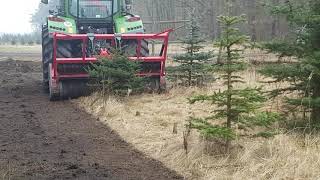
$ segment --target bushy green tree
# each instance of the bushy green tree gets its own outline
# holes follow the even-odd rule
[[[296,111],[302,108],[307,112],[310,112],[311,125],[320,124],[320,10],[320,0],[306,0],[302,1],[292,0],[288,0],[284,2],[272,7],[272,14],[281,15],[286,17],[290,25],[291,33],[284,38],[275,40],[264,45],[265,48],[269,50],[269,52],[278,54],[282,57],[291,56],[296,57],[297,61],[296,63],[288,64],[284,63],[265,67],[261,72],[265,75],[274,79],[274,82],[289,82],[290,86],[272,91],[271,95],[275,96],[285,94],[292,94],[286,98],[291,111]],[[293,98],[292,93],[299,95]]]
[[[170,78],[174,78],[177,80],[181,80],[185,86],[203,85],[204,81],[210,74],[208,70],[209,63],[211,56],[212,58],[212,53],[208,52],[200,52],[204,47],[205,40],[201,35],[200,28],[197,21],[199,21],[193,13],[191,13],[187,28],[188,30],[188,34],[181,42],[184,46],[185,53],[174,57],[174,62],[178,63],[178,65],[174,67],[168,67],[167,71]]]
[[[236,137],[236,125],[240,125],[246,128],[257,126],[262,126],[269,127],[277,118],[276,114],[258,111],[261,106],[266,100],[260,88],[236,88],[236,85],[243,83],[243,79],[239,76],[235,74],[246,69],[246,65],[243,59],[240,55],[249,41],[249,37],[242,34],[236,26],[246,21],[245,16],[219,16],[218,18],[223,30],[221,38],[217,42],[221,47],[222,50],[221,61],[215,68],[223,81],[224,86],[219,91],[209,95],[201,95],[190,98],[189,100],[191,104],[199,102],[208,102],[213,105],[214,109],[209,117],[203,118],[197,118],[193,117],[190,119],[189,128],[198,129],[204,138],[215,138],[225,141],[227,150],[229,149],[231,141]]]
[[[98,87],[100,87],[104,94],[112,95],[110,94],[119,95],[126,95],[129,91],[133,93],[141,92],[144,88],[144,79],[136,75],[140,69],[140,65],[138,62],[130,61],[127,56],[122,55],[119,51],[114,50],[111,57],[99,57],[99,63],[93,64],[88,70],[89,73]]]

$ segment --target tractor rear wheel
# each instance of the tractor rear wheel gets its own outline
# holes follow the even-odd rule
[[[49,97],[51,101],[70,98],[79,97],[85,90],[86,80],[65,80],[59,81],[57,85],[52,78],[51,70],[53,59],[53,38],[51,37],[47,26],[43,26],[42,33],[42,57],[43,79],[43,86],[45,91],[49,93]],[[71,58],[77,56],[73,52],[73,45],[76,43],[69,41],[61,41],[57,43],[57,58]],[[58,70],[62,68],[62,69],[66,69],[63,67],[59,67]],[[74,71],[79,71],[77,67]],[[71,71],[67,73],[72,73]]]
[[[43,86],[45,91],[48,92],[49,92],[49,71],[48,66],[49,68],[49,63],[52,62],[53,53],[53,49],[52,40],[49,36],[49,34],[47,26],[43,26],[42,31],[42,60],[43,78]]]
[[[42,29],[42,59],[43,79],[43,86],[45,91],[48,92],[49,92],[49,68],[48,70],[49,64],[53,62],[53,40],[49,33],[48,28],[45,24]],[[57,49],[57,58],[68,58],[72,57],[72,48],[71,43],[67,42],[58,42]]]

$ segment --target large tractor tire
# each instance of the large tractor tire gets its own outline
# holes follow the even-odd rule
[[[45,91],[49,93],[49,97],[51,101],[70,98],[79,97],[84,92],[86,81],[82,80],[65,80],[59,82],[59,84],[55,85],[51,77],[51,70],[53,59],[53,40],[48,31],[47,26],[43,26],[42,33],[42,56],[43,78],[43,84]],[[72,42],[62,41],[58,42],[57,49],[57,58],[69,58],[74,57],[73,54]],[[71,69],[66,67],[58,67],[58,70],[63,69]],[[77,66],[76,70],[79,69]]]
[[[42,31],[42,60],[43,78],[43,86],[45,91],[48,92],[49,92],[49,63],[52,62],[53,53],[53,49],[52,40],[49,36],[49,34],[47,26],[43,26]]]
[[[53,40],[49,33],[47,26],[43,26],[42,33],[42,58],[43,78],[43,82],[44,88],[46,92],[49,92],[49,68],[48,70],[49,64],[53,62]],[[72,57],[72,49],[71,44],[67,42],[68,43],[62,42],[58,42],[57,51],[57,58],[67,58]]]

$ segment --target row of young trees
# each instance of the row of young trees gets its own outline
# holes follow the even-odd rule
[[[228,14],[219,16],[219,21],[223,30],[221,38],[216,40],[216,44],[221,50],[220,60],[219,63],[214,63],[211,58],[216,55],[212,52],[200,52],[205,47],[201,44],[204,42],[196,17],[191,13],[188,28],[189,33],[182,41],[186,53],[175,57],[174,60],[179,65],[168,68],[168,76],[180,80],[184,86],[203,86],[205,83],[203,79],[214,74],[218,76],[224,81],[220,91],[209,95],[199,95],[188,99],[191,104],[208,101],[212,104],[212,113],[206,117],[191,117],[187,126],[188,131],[187,136],[192,128],[200,131],[201,135],[208,139],[213,139],[225,141],[225,146],[228,152],[231,145],[231,140],[236,139],[236,125],[241,125],[243,129],[261,126],[268,128],[280,117],[275,113],[259,111],[259,109],[267,99],[263,94],[261,88],[235,88],[235,84],[243,83],[243,79],[235,73],[245,70],[247,65],[240,55],[243,51],[250,41],[250,37],[242,35],[237,25],[246,21],[245,16],[232,16]],[[135,72],[139,71],[139,65],[130,61],[123,55],[117,53],[108,58],[100,58],[101,63],[93,66],[89,71],[92,78],[93,76],[101,86],[104,93],[111,94],[121,94],[129,89],[136,90],[140,89],[143,84],[143,79],[135,77]]]
[[[240,24],[247,22],[247,19],[242,16],[232,16],[229,8],[224,15],[217,17],[222,30],[220,38],[216,39],[215,44],[220,50],[220,54],[218,54],[218,62],[210,64],[211,68],[208,68],[208,60],[210,56],[194,52],[200,52],[202,39],[198,36],[199,30],[195,20],[191,19],[189,34],[183,42],[187,45],[185,55],[175,57],[175,60],[179,65],[172,69],[171,75],[178,77],[182,74],[181,79],[186,78],[187,85],[193,85],[192,80],[200,74],[205,74],[213,70],[223,81],[223,85],[218,92],[209,95],[205,94],[189,98],[189,102],[193,104],[198,102],[202,103],[207,101],[214,106],[211,114],[205,118],[191,117],[187,126],[187,131],[186,135],[189,135],[190,129],[198,129],[203,137],[212,139],[225,140],[226,149],[229,150],[231,140],[235,138],[237,127],[244,129],[251,128],[255,126],[262,126],[268,129],[275,122],[281,119],[280,114],[271,112],[259,111],[263,104],[269,98],[279,96],[284,97],[287,111],[283,112],[282,117],[288,117],[288,120],[303,120],[304,126],[310,130],[320,127],[320,27],[320,13],[318,9],[320,6],[320,1],[311,0],[306,2],[286,1],[275,6],[266,7],[271,10],[272,15],[285,17],[290,25],[291,33],[284,37],[278,38],[271,42],[263,43],[261,47],[269,52],[278,54],[280,58],[287,56],[291,56],[296,58],[298,62],[289,64],[280,62],[274,65],[268,65],[259,70],[262,74],[273,79],[270,83],[289,82],[288,86],[267,92],[262,92],[262,88],[234,88],[243,83],[243,79],[235,73],[245,70],[247,65],[245,59],[241,57],[241,53],[250,43],[250,37],[243,35],[238,28]],[[299,119],[293,119],[289,112],[300,113]]]
[[[0,44],[4,44],[19,45],[28,45],[41,44],[41,36],[40,38],[39,33],[31,33],[29,34],[1,34],[0,37]]]
[[[220,50],[218,55],[211,52],[203,52],[203,48],[202,44],[204,41],[195,15],[191,13],[188,25],[188,34],[182,41],[186,53],[175,57],[174,60],[178,65],[174,67],[168,68],[168,74],[171,78],[180,80],[184,86],[199,86],[199,78],[203,83],[203,78],[213,74],[222,80],[223,84],[218,91],[211,94],[204,94],[188,98],[189,104],[209,102],[212,106],[212,112],[206,117],[190,117],[187,126],[186,136],[190,135],[190,129],[197,129],[204,138],[222,141],[225,145],[227,151],[230,149],[231,141],[237,137],[236,135],[239,128],[246,130],[257,127],[264,127],[259,134],[263,134],[266,130],[270,130],[273,124],[284,117],[292,118],[290,115],[285,113],[292,111],[296,112],[301,110],[301,120],[309,120],[304,122],[311,129],[319,127],[320,120],[320,13],[318,10],[320,7],[320,0],[309,0],[306,2],[298,2],[289,0],[274,6],[268,7],[274,15],[285,17],[290,25],[291,33],[286,36],[270,42],[261,45],[262,48],[279,55],[279,57],[292,56],[298,60],[295,63],[287,64],[280,61],[275,65],[270,65],[264,66],[260,72],[267,77],[271,77],[272,81],[268,81],[268,83],[288,82],[290,86],[280,89],[276,89],[269,92],[263,92],[263,87],[258,87],[254,88],[250,87],[241,88],[240,84],[244,83],[244,79],[236,73],[246,69],[248,64],[245,58],[241,56],[242,52],[248,47],[250,47],[252,38],[243,34],[239,28],[239,24],[247,22],[247,16],[233,16],[228,5],[224,14],[218,17],[218,21],[222,29],[221,36],[215,40],[215,44]],[[263,111],[261,108],[268,98],[279,96],[285,97],[285,102],[290,111],[286,111],[283,115],[273,112]],[[113,82],[114,75],[123,75],[118,73],[118,66],[111,65],[117,70],[110,71],[110,62],[108,62],[107,71],[102,67],[100,72],[107,72],[102,76],[95,74],[95,76],[101,77],[100,82]],[[120,61],[113,59],[114,62],[122,62],[124,60],[122,55]],[[130,76],[134,76],[135,70],[131,71],[127,70],[127,72],[131,72]],[[213,56],[217,57],[218,61],[212,61]],[[133,87],[132,84],[124,88]],[[113,71],[116,74],[109,74]],[[96,67],[97,71],[101,67]]]
[[[223,140],[228,152],[232,141],[236,136],[236,127],[240,126],[244,129],[253,128],[256,126],[264,126],[264,130],[269,128],[272,124],[280,118],[278,114],[270,112],[259,111],[263,104],[267,99],[263,94],[261,88],[234,88],[238,85],[244,82],[243,78],[237,74],[237,72],[244,71],[248,65],[245,60],[241,55],[248,45],[250,45],[250,37],[242,34],[239,29],[238,25],[247,21],[245,16],[232,16],[230,12],[230,5],[228,7],[225,14],[218,17],[219,22],[222,30],[220,38],[216,39],[215,44],[220,51],[218,55],[211,52],[199,52],[205,47],[201,45],[205,40],[201,36],[200,28],[194,14],[190,14],[190,21],[188,25],[188,35],[182,41],[186,53],[175,57],[173,60],[179,64],[177,66],[168,68],[168,73],[169,77],[182,81],[184,86],[196,86],[203,85],[203,83],[199,84],[199,79],[203,80],[203,77],[207,77],[213,74],[223,81],[223,86],[221,86],[219,91],[212,94],[205,94],[192,97],[188,99],[190,104],[209,102],[212,106],[212,113],[205,117],[190,117],[184,140],[190,135],[190,129],[197,129],[205,139]],[[217,56],[219,60],[215,62],[212,59],[213,56]]]

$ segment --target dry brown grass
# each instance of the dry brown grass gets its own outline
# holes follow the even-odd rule
[[[102,122],[109,126],[128,142],[135,146],[136,148],[151,157],[161,161],[170,168],[175,170],[189,179],[316,179],[320,178],[320,163],[319,144],[320,138],[308,136],[304,138],[294,134],[281,134],[272,139],[252,138],[245,138],[234,141],[235,148],[229,156],[217,153],[208,154],[208,146],[213,152],[222,148],[215,145],[211,145],[200,138],[197,133],[193,131],[189,140],[189,152],[187,156],[182,146],[183,140],[184,123],[192,113],[201,114],[209,113],[210,108],[199,104],[191,107],[187,102],[185,98],[204,90],[192,88],[186,89],[173,89],[169,94],[157,95],[145,95],[130,97],[125,103],[110,97],[106,102],[97,94],[75,101],[89,112],[100,118]],[[178,134],[172,133],[174,123],[178,123]]]

